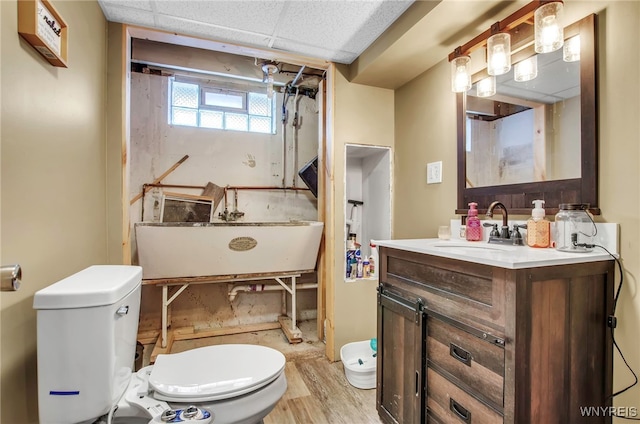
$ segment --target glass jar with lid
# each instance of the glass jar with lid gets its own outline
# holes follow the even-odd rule
[[[597,230],[594,222],[588,211],[590,204],[572,204],[566,203],[559,205],[559,211],[555,216],[555,227],[554,236],[556,249],[560,251],[573,252],[580,253],[593,251],[593,243]]]

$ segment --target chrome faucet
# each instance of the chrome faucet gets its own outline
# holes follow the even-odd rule
[[[508,224],[508,215],[507,208],[502,203],[498,201],[493,201],[489,206],[486,213],[486,217],[493,217],[493,212],[495,208],[499,208],[501,210],[502,214],[503,221],[500,236],[500,238],[505,239],[509,239],[510,237],[509,229]]]
[[[506,207],[500,201],[494,201],[489,206],[486,213],[486,217],[492,217],[494,209],[499,208],[501,211],[503,219],[502,227],[500,232],[497,231],[497,224],[484,223],[485,226],[493,226],[494,228],[490,235],[488,242],[491,243],[498,243],[518,245],[523,245],[525,244],[519,230],[521,228],[526,228],[526,225],[514,224],[511,232],[509,231],[508,222],[508,213]]]

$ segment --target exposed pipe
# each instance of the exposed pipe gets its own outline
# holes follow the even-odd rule
[[[296,179],[298,168],[298,154],[297,152],[298,148],[297,144],[298,114],[298,106],[299,90],[296,86],[296,93],[294,97],[294,117],[292,123],[292,152],[294,164],[293,165],[293,170],[292,187],[296,188]]]
[[[282,137],[282,188],[285,188],[286,184],[286,132],[287,110],[286,105],[289,96],[288,91],[288,84],[285,88],[283,95],[282,114],[282,119],[281,117],[282,125],[282,131],[281,129]]]
[[[274,291],[279,290],[283,291],[285,290],[281,285],[275,284],[253,284],[249,285],[234,285],[232,289],[228,291],[229,300],[233,301],[239,292],[251,292]],[[305,289],[313,289],[318,287],[318,283],[302,283],[300,284],[296,284],[296,290]]]
[[[296,76],[291,84],[291,86],[295,86],[298,80],[302,75],[303,72],[306,66],[307,65],[303,65],[298,72]]]
[[[308,188],[298,187],[291,187],[271,186],[226,186],[224,191],[229,190],[284,190],[309,190]],[[200,189],[204,189],[206,186],[188,185],[164,184],[159,183],[157,184],[145,184],[145,186],[150,187],[164,187],[181,188]]]
[[[304,187],[290,187],[268,186],[229,186],[230,189],[241,190],[309,190],[308,188]]]

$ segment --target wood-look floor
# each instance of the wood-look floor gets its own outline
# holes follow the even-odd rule
[[[285,371],[288,382],[288,387],[286,393],[273,410],[264,420],[264,424],[366,424],[381,423],[375,408],[375,389],[369,390],[361,390],[350,385],[345,376],[341,362],[330,363],[326,357],[319,357],[287,361]]]

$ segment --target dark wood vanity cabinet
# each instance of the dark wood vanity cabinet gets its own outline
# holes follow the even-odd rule
[[[612,342],[607,320],[613,309],[614,260],[518,269],[508,269],[390,248],[382,246],[380,250],[380,285],[378,289],[378,318],[377,409],[384,423],[503,423],[524,424],[611,423],[611,417],[586,417],[581,415],[581,408],[610,406],[611,402],[607,397],[612,391]]]

